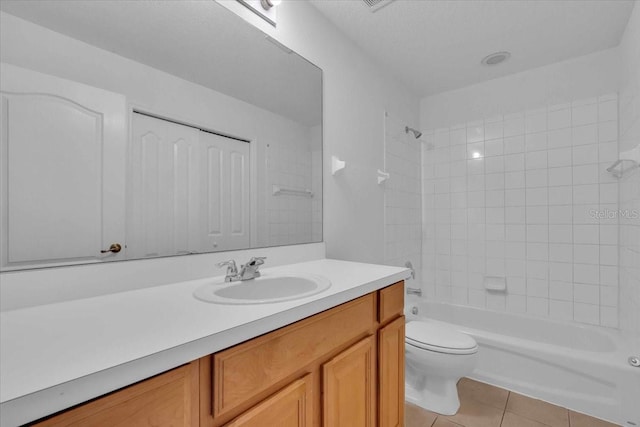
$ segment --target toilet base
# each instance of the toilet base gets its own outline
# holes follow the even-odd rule
[[[457,391],[456,382],[450,379],[448,380],[440,378],[429,378],[429,385],[428,389],[417,390],[407,383],[405,387],[405,399],[409,402],[429,411],[444,415],[455,415],[460,407],[460,403]]]

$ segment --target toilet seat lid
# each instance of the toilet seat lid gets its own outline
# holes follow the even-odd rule
[[[406,324],[406,330],[405,334],[407,343],[420,348],[443,353],[458,354],[468,354],[477,352],[477,342],[470,336],[460,332],[453,328],[441,323],[426,321],[411,321]]]

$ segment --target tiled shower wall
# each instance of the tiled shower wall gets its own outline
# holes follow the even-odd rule
[[[421,259],[421,168],[420,157],[422,141],[405,132],[406,124],[386,114],[385,119],[385,168],[391,177],[383,184],[385,193],[385,264],[403,267],[406,261],[411,261],[416,273],[416,280],[406,282],[409,287],[420,287]]]
[[[284,245],[308,242],[312,240],[313,230],[313,198],[302,195],[281,194],[273,195],[272,186],[276,185],[285,188],[297,190],[312,189],[317,182],[313,183],[312,172],[312,149],[310,140],[313,141],[313,136],[301,133],[302,137],[296,140],[287,141],[283,140],[270,143],[266,149],[267,167],[266,206],[268,213],[268,246]]]
[[[424,141],[435,145],[434,151],[423,150],[423,279],[426,296],[438,300],[496,310],[530,314],[612,327],[618,327],[618,181],[605,171],[618,156],[618,102],[616,93],[602,96],[503,116],[488,118],[426,133]],[[489,292],[484,287],[486,277],[505,278],[507,292]]]

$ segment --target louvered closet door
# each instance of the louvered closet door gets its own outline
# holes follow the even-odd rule
[[[98,261],[124,258],[125,252],[102,255],[99,250],[107,248],[113,243],[124,243],[126,135],[126,98],[121,95],[67,80],[2,63],[0,71],[1,107],[1,211],[2,233],[1,263],[3,268],[34,267]]]

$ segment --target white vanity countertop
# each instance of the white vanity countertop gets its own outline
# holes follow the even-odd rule
[[[193,291],[200,286],[222,277],[195,280],[150,288],[5,312],[0,314],[0,424],[7,426],[23,424],[223,349],[330,308],[409,277],[409,270],[403,268],[323,259],[315,261],[263,269],[263,275],[292,274],[313,274],[327,277],[333,284],[327,291],[303,299],[269,304],[239,305],[223,305],[203,302],[194,298]]]

